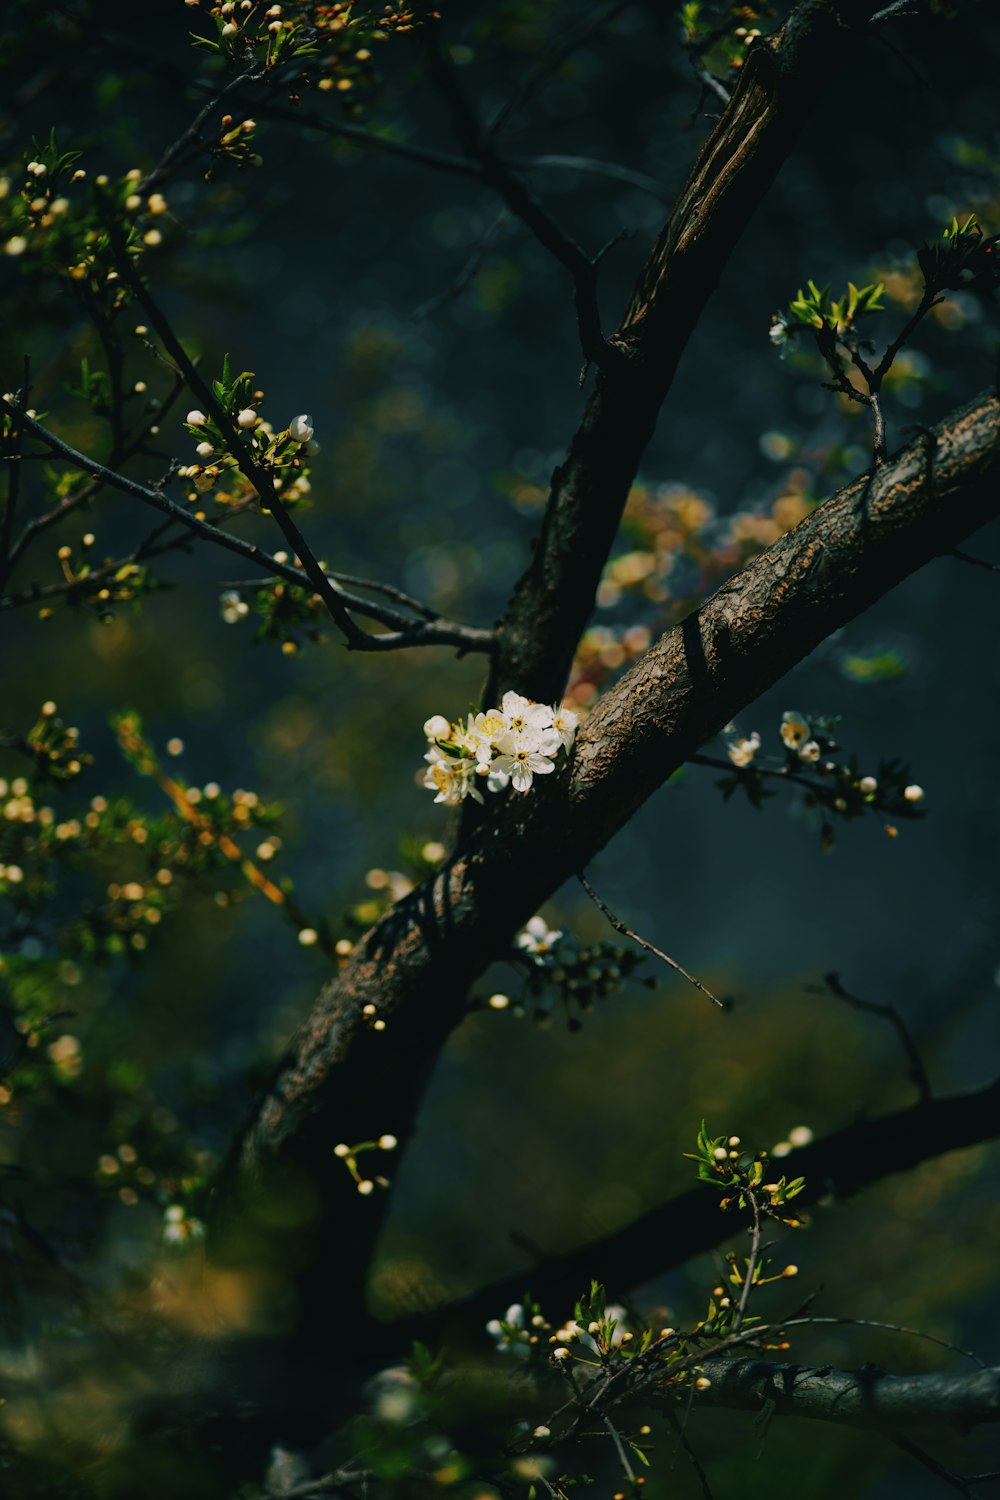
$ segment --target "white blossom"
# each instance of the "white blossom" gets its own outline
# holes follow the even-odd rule
[[[502,738],[497,747],[499,751],[495,764],[496,770],[509,775],[515,791],[524,793],[530,790],[533,776],[551,773],[554,769],[553,760],[549,758],[559,747],[558,736],[554,737],[556,746],[551,745],[551,735],[546,742],[539,734],[537,740],[530,730],[525,734],[509,733]]]
[[[530,919],[516,939],[516,946],[523,951],[540,955],[549,952],[563,936],[562,930],[550,930],[543,917],[536,915]]]
[[[443,716],[439,714],[433,716],[426,721],[423,727],[426,738],[430,741],[437,741],[449,739],[451,732],[451,726],[448,720]]]
[[[435,747],[424,758],[430,763],[423,779],[423,786],[438,792],[433,801],[451,806],[458,805],[468,795],[481,803],[484,799],[475,784],[475,763],[470,760],[449,756]]]
[[[552,718],[552,728],[559,736],[562,745],[567,751],[571,750],[578,724],[578,715],[572,710],[563,706],[556,709]]]
[[[787,711],[783,714],[780,733],[783,742],[788,749],[796,751],[810,739],[810,728],[807,720],[799,713],[792,711]]]
[[[740,737],[733,741],[727,748],[729,758],[733,765],[739,768],[744,768],[752,762],[761,744],[760,734],[755,731],[748,737]]]
[[[289,435],[295,443],[306,444],[313,438],[314,430],[311,416],[307,414],[300,414],[293,418],[289,425]]]

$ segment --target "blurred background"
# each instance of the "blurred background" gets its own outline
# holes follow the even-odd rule
[[[943,557],[830,640],[738,721],[776,753],[782,711],[843,715],[836,737],[864,772],[901,755],[924,790],[927,816],[889,837],[877,817],[846,826],[824,854],[816,815],[786,791],[759,810],[720,797],[712,770],[688,767],[592,865],[592,882],[623,919],[734,1003],[724,1015],[667,970],[600,1005],[577,1033],[506,1012],[474,1014],[445,1050],[398,1178],[370,1294],[383,1315],[422,1308],[529,1264],[518,1234],[551,1253],[611,1231],[689,1184],[698,1122],[769,1148],[798,1126],[819,1134],[913,1097],[893,1031],[811,988],[833,969],[855,995],[900,1008],[942,1093],[982,1085],[997,1069],[998,930],[997,577]],[[584,406],[571,295],[562,272],[483,186],[338,134],[345,125],[455,154],[446,112],[425,81],[418,34],[393,38],[356,113],[323,94],[257,119],[261,168],[172,181],[162,249],[148,263],[177,328],[216,373],[225,354],[255,375],[274,426],[309,411],[321,445],[303,525],[317,553],[339,569],[393,582],[464,622],[488,626],[501,614],[539,525],[549,480]],[[914,249],[967,211],[1000,231],[1000,140],[996,112],[1000,16],[972,3],[957,17],[897,23],[867,42],[815,113],[740,245],[685,357],[650,450],[571,688],[582,708],[705,588],[870,462],[866,416],[821,388],[816,368],[769,347],[769,320],[803,284],[886,279],[889,336],[912,306]],[[220,615],[220,589],[246,575],[204,549],[159,569],[167,588],[104,619],[92,605],[3,614],[1,731],[22,734],[50,698],[96,759],[64,801],[122,792],[157,814],[160,794],[121,760],[108,716],[135,708],[156,751],[193,787],[250,788],[282,810],[267,873],[293,876],[298,906],[334,938],[353,938],[449,835],[448,816],[419,784],[425,718],[463,713],[482,690],[482,663],[435,649],[355,657],[331,635],[291,653]],[[10,1078],[0,1113],[2,1190],[57,1263],[8,1223],[5,1261],[10,1345],[89,1347],[91,1298],[125,1301],[160,1253],[172,1183],[206,1177],[332,966],[263,899],[194,885],[141,952],[55,971],[52,1002],[75,1012],[40,1035],[22,1088]],[[499,138],[512,158],[554,158],[530,176],[551,211],[591,251],[625,231],[602,265],[601,305],[609,328],[721,102],[696,80],[673,4],[479,3],[444,11],[453,60],[486,119],[535,79]],[[817,1214],[794,1243],[802,1293],[822,1287],[816,1311],[901,1322],[997,1359],[996,1154],[984,1147],[948,1156]],[[190,11],[175,3],[39,8],[14,0],[6,24],[0,133],[5,160],[20,163],[52,129],[92,173],[148,169],[198,109]],[[700,1424],[718,1495],[922,1497],[940,1486],[873,1437],[775,1423],[763,1441],[748,1417]],[[101,451],[101,425],[63,392],[89,337],[70,305],[3,257],[2,388],[13,388],[30,353],[35,406],[85,451]],[[887,402],[891,449],[995,379],[997,309],[960,294],[905,352]],[[940,1367],[942,1352],[917,1340],[839,1329],[802,1338],[794,1358],[904,1370]],[[679,1324],[697,1317],[720,1262],[711,1255],[635,1294]],[[600,914],[570,887],[543,914],[588,942],[608,936]],[[107,494],[79,524],[109,549],[137,523],[124,497]],[[58,532],[25,559],[19,585],[59,578]],[[58,1419],[68,1452],[86,1451],[87,1405],[66,1401]],[[696,1495],[698,1481],[681,1462],[650,1479],[648,1494]],[[181,404],[159,435],[163,457],[192,461]],[[41,939],[7,937],[22,995],[25,962],[58,960]],[[164,378],[138,339],[127,370],[155,392]],[[953,1461],[964,1470],[997,1467],[974,1438]],[[47,1493],[91,1493],[80,1479],[46,1469]],[[969,551],[1000,560],[1000,526],[976,536]],[[498,965],[480,989],[514,988],[515,974]],[[12,1453],[34,1436],[30,1421],[5,1433]],[[16,757],[0,749],[0,776],[18,775]],[[579,36],[562,63],[538,66]]]

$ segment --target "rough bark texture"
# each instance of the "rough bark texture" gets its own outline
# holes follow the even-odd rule
[[[986,1369],[963,1375],[945,1372],[911,1376],[892,1376],[873,1368],[848,1372],[819,1367],[773,1364],[758,1360],[712,1358],[700,1367],[713,1384],[699,1394],[697,1405],[756,1411],[772,1408],[775,1415],[803,1417],[881,1429],[914,1426],[963,1432],[982,1424],[1000,1421],[1000,1368]]]
[[[750,48],[733,97],[701,152],[641,272],[620,327],[610,342],[619,357],[604,364],[566,457],[553,474],[545,519],[530,565],[519,582],[500,629],[499,650],[490,689],[494,696],[510,686],[542,702],[561,695],[579,637],[591,613],[596,588],[641,458],[689,337],[739,238],[789,152],[828,81],[841,69],[876,6],[861,0],[803,0],[777,35],[759,40]]]
[[[276,1241],[274,1254],[303,1270],[302,1307],[313,1330],[348,1307],[360,1311],[364,1279],[385,1196],[360,1198],[332,1146],[391,1132],[404,1141],[411,1133],[423,1086],[449,1032],[463,1016],[467,987],[489,962],[507,950],[514,932],[567,877],[582,868],[657,787],[707,739],[827,636],[923,563],[952,547],[1000,511],[1000,402],[987,392],[882,468],[849,485],[723,587],[681,625],[664,635],[600,702],[580,732],[569,776],[524,798],[511,796],[439,874],[399,903],[362,939],[340,977],[323,992],[236,1150],[223,1193],[240,1207],[240,1236],[246,1237],[255,1205],[261,1206],[260,1232]],[[361,1008],[374,1003],[387,1029],[374,1033]],[[285,1206],[275,1214],[275,1191]]]

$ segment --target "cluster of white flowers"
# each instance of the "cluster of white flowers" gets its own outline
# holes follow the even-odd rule
[[[469,796],[482,803],[480,781],[492,792],[500,792],[510,785],[521,794],[530,790],[534,776],[552,773],[559,751],[571,749],[577,726],[577,716],[571,709],[540,705],[514,692],[505,693],[500,708],[490,709],[454,723],[437,714],[426,721],[424,728],[429,747],[424,760],[429,764],[422,785],[436,792],[435,801],[455,806]]]
[[[502,1319],[494,1318],[487,1323],[486,1330],[494,1340],[499,1352],[527,1354],[532,1347],[546,1343],[553,1347],[551,1357],[561,1362],[569,1356],[569,1345],[578,1344],[591,1353],[599,1352],[602,1341],[606,1348],[615,1348],[632,1341],[633,1335],[626,1327],[627,1313],[620,1305],[610,1305],[605,1309],[603,1322],[592,1321],[585,1326],[575,1318],[568,1319],[557,1329],[537,1310],[515,1303],[508,1308]]]
[[[816,762],[820,759],[821,749],[819,743],[813,738],[809,722],[799,712],[787,711],[783,714],[780,732],[781,738],[786,748],[792,751],[802,760],[808,763]]]
[[[801,760],[807,763],[817,762],[821,755],[821,746],[813,736],[809,721],[801,714],[795,711],[787,711],[783,714],[780,729],[780,736],[784,746]],[[727,745],[728,757],[734,766],[741,769],[750,765],[754,760],[761,746],[761,736],[755,731],[747,737],[734,736]],[[726,727],[729,733],[736,733],[731,725]]]
[[[276,433],[271,423],[262,418],[253,407],[246,407],[236,413],[234,420],[240,431],[252,433],[262,447],[272,450],[288,441],[293,447],[290,452],[298,450],[306,457],[314,457],[320,452],[320,443],[314,439],[313,418],[304,412],[292,418],[287,428]],[[205,493],[214,488],[227,469],[232,467],[233,460],[223,444],[206,434],[196,445],[197,463],[180,466],[177,471],[179,477],[190,481],[197,493]],[[200,429],[210,429],[210,418],[201,409],[191,409],[183,420],[194,437]],[[284,497],[294,499],[309,491],[309,482],[303,473],[294,478]],[[281,488],[279,472],[274,487]]]

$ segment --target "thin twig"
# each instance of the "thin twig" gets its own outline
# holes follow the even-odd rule
[[[1000,564],[992,563],[986,560],[978,558],[961,550],[956,548],[945,554],[963,562],[991,572],[1000,572]]]
[[[314,581],[304,570],[282,562],[259,547],[227,532],[187,510],[162,492],[107,469],[101,464],[76,450],[1,397],[0,408],[20,415],[26,429],[52,449],[101,482],[132,496],[157,509],[193,533],[237,555],[254,566],[307,590],[315,590]],[[363,639],[355,644],[355,649],[374,652],[431,644],[453,646],[462,652],[491,652],[494,648],[494,632],[447,621],[413,621],[387,606],[356,596],[344,589],[336,589],[343,605],[390,627],[390,633],[381,635],[362,634]],[[329,590],[337,586],[325,579]]]
[[[668,1404],[665,1409],[665,1413],[679,1443],[697,1475],[705,1500],[715,1500],[705,1471],[695,1449],[691,1444],[672,1406]]]
[[[15,417],[14,422],[12,450],[6,457],[10,459],[7,491],[0,528],[0,591],[13,565],[11,546],[14,522],[19,498],[21,470],[21,455],[23,428],[22,422]],[[18,394],[19,402],[27,402],[29,395],[30,370],[28,359],[25,355],[22,385]]]
[[[909,1075],[917,1090],[921,1102],[928,1102],[932,1097],[932,1088],[924,1062],[902,1016],[895,1006],[863,1000],[847,992],[836,972],[831,972],[824,976],[824,983],[827,991],[852,1008],[878,1016],[888,1021],[894,1027],[909,1064]],[[808,987],[814,992],[820,992],[817,987]]]
[[[65,497],[48,511],[26,523],[11,551],[10,565],[11,570],[37,536],[52,526],[56,525],[96,496],[103,486],[103,481],[93,478],[91,483],[85,485],[74,494]],[[121,462],[144,450],[144,445],[153,427],[157,426],[175,403],[184,385],[183,377],[174,372],[174,387],[125,449],[122,455]],[[73,462],[64,454],[50,452],[46,457],[54,457]]]
[[[612,1438],[620,1464],[628,1482],[634,1485],[636,1478],[634,1470],[629,1459],[620,1435],[606,1411],[601,1414],[603,1424]]]
[[[750,1293],[753,1286],[760,1254],[761,1236],[760,1215],[755,1193],[751,1192],[749,1196],[753,1217],[751,1251],[748,1261],[739,1304],[733,1320],[733,1332],[738,1333],[742,1327],[744,1321]]]
[[[540,82],[564,64],[573,53],[583,46],[622,12],[631,0],[616,0],[603,13],[588,19],[574,31],[567,34],[563,32],[561,43],[542,56],[528,72],[518,88],[497,112],[485,131],[488,137],[497,137],[513,116],[525,105]]]
[[[213,418],[226,440],[229,453],[259,496],[263,505],[273,516],[286,540],[300,560],[306,574],[351,648],[362,649],[369,636],[354,620],[338,592],[332,585],[275,490],[270,474],[254,460],[233,420],[187,353],[172,327],[132,264],[119,229],[111,225],[111,238],[118,268],[195,395]]]
[[[977,1500],[977,1496],[964,1479],[943,1465],[913,1441],[899,1434],[891,1434],[891,1440],[895,1445],[957,1492],[971,1500]]]
[[[136,192],[145,195],[164,182],[174,167],[179,165],[184,154],[189,148],[197,146],[196,155],[205,147],[198,137],[202,127],[221,102],[245,83],[258,81],[263,75],[259,68],[253,68],[231,79],[203,105],[181,136],[167,149],[160,161],[137,185]]]
[[[482,179],[499,193],[513,214],[529,228],[539,242],[569,273],[573,281],[575,306],[581,344],[586,360],[600,366],[624,358],[623,352],[606,341],[601,330],[597,296],[597,264],[555,221],[505,159],[500,156],[489,141],[445,51],[436,30],[432,28],[427,35],[426,51],[429,76],[450,109],[455,132],[468,155],[480,164]]]
[[[583,873],[579,871],[577,877],[590,898],[614,928],[622,935],[630,939],[668,965],[722,1009],[727,1008],[703,983],[685,970],[677,961],[630,929],[612,911],[598,895]]]

